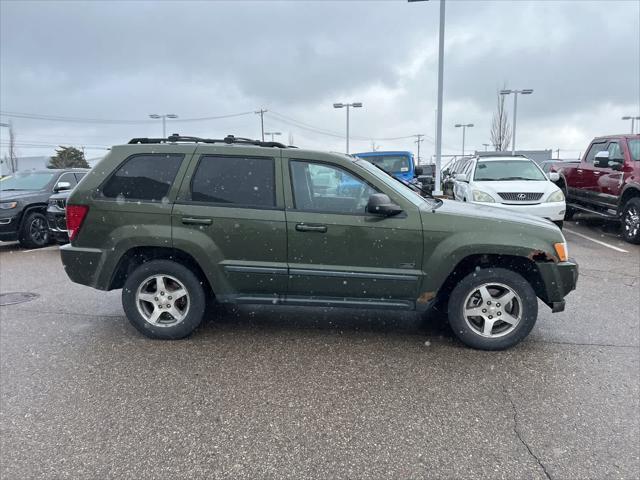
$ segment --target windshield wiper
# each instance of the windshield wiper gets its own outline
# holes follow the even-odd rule
[[[1,191],[21,191],[26,189],[14,188],[6,188],[8,189],[3,188],[1,189],[0,190]]]
[[[527,181],[534,180],[534,179],[523,177],[516,176],[512,177],[506,177],[497,179],[497,181],[514,180],[523,180]]]

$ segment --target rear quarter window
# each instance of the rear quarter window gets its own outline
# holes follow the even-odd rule
[[[177,173],[184,158],[184,154],[142,154],[129,157],[106,182],[102,189],[102,195],[107,198],[111,198],[128,200],[159,201],[166,197],[175,179]]]

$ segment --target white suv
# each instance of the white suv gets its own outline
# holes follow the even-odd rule
[[[558,180],[556,172],[549,173],[549,178],[536,163],[523,156],[481,156],[470,159],[454,179],[454,198],[459,201],[468,202],[506,209],[542,217],[552,221],[561,228],[563,223],[566,207],[565,198],[562,191],[552,182]]]

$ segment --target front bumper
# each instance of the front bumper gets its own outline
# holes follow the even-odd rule
[[[511,204],[497,203],[475,202],[469,202],[475,204],[497,208],[536,216],[548,219],[552,221],[560,221],[564,220],[566,209],[566,202],[548,202],[536,204]]]
[[[18,240],[19,216],[6,216],[1,218],[0,219],[0,240],[5,241],[9,241]]]
[[[550,262],[546,263],[538,263],[537,268],[541,278],[542,284],[537,287],[539,297],[555,312],[563,311],[565,303],[564,297],[576,288],[579,272],[579,268],[577,263],[572,258],[567,261],[555,263]]]

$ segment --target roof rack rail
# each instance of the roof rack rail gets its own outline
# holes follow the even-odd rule
[[[213,144],[217,143],[234,144],[245,144],[263,147],[282,148],[298,148],[293,146],[287,146],[278,142],[267,142],[241,137],[236,137],[233,135],[228,135],[223,139],[213,139],[178,135],[180,134],[173,134],[166,138],[148,138],[144,137],[131,139],[128,143],[131,144],[150,144],[173,143],[183,142],[186,143],[200,143]]]

